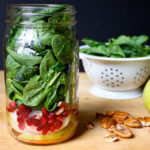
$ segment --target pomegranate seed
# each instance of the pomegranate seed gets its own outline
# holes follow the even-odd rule
[[[56,119],[56,120],[61,121],[62,121],[62,117],[60,116],[59,115]]]
[[[50,129],[48,129],[52,132],[56,131],[55,130],[55,127],[54,126],[50,126]]]
[[[56,122],[55,127],[56,129],[60,129],[61,125],[62,127],[62,122],[58,121],[60,122]]]
[[[17,118],[17,122],[23,124],[24,122],[25,121],[21,118]]]
[[[24,124],[20,124],[18,125],[19,129],[24,130],[25,129],[25,125]]]
[[[48,116],[49,112],[45,109],[47,108],[42,108],[42,112],[43,116]]]
[[[47,126],[42,129],[42,134],[45,135],[46,135],[48,131],[48,127]]]
[[[32,126],[32,124],[31,119],[27,119],[26,121],[28,126]]]
[[[54,124],[55,120],[53,119],[52,119],[48,121],[49,126],[50,125]]]
[[[19,110],[23,112],[27,111],[26,110],[26,107],[22,105],[19,105]]]
[[[47,119],[43,116],[41,118],[42,123],[46,124],[47,123]]]
[[[55,115],[54,113],[50,113],[48,116],[48,119],[54,119]]]
[[[24,119],[28,117],[28,115],[26,113],[22,115],[23,120]]]
[[[68,116],[69,115],[69,111],[66,110],[66,111],[62,113],[62,116]]]
[[[43,129],[42,125],[39,125],[36,130],[39,131],[41,131]]]
[[[39,125],[39,120],[38,119],[34,119],[34,125],[37,126]]]
[[[15,110],[16,109],[8,108],[7,107],[8,112],[14,112]]]
[[[13,101],[14,102],[10,102],[9,105],[9,107],[15,109],[17,104],[17,103]]]
[[[18,111],[16,112],[17,116],[20,116],[20,111]]]

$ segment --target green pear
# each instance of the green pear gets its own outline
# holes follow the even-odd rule
[[[145,107],[149,110],[147,111],[150,111],[150,79],[146,84],[146,85],[143,92],[143,99]]]

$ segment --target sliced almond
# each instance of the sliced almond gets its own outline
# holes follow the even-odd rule
[[[112,114],[114,115],[112,116],[115,121],[120,124],[123,124],[126,118],[127,119],[130,115],[130,114],[126,112],[116,111]]]
[[[58,109],[55,113],[56,115],[60,115],[61,114],[64,112],[64,107],[62,107]]]
[[[150,117],[145,117],[143,118],[138,118],[139,122],[141,123],[143,127],[150,127]]]
[[[107,117],[108,118],[103,118],[100,122],[100,126],[103,128],[107,129],[116,124],[115,120],[113,118]]]
[[[114,133],[120,137],[125,138],[129,138],[133,136],[133,134],[131,130],[126,126],[123,124],[118,124],[117,122],[116,126],[112,126],[111,128]]]
[[[89,129],[93,129],[95,126],[92,122],[88,122],[86,125],[86,128]]]
[[[118,136],[117,135],[113,133],[108,133],[110,134],[106,134],[104,137],[105,142],[110,142],[108,143],[119,141]]]
[[[129,127],[135,128],[139,128],[143,126],[142,125],[141,123],[138,119],[134,118],[127,118],[124,122],[125,125]]]

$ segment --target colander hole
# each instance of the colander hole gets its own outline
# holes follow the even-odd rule
[[[113,74],[113,72],[110,73]]]
[[[105,71],[108,71],[106,68]]]
[[[138,75],[140,73],[137,72],[136,74]]]
[[[111,83],[114,84],[114,82]]]
[[[108,75],[105,76],[108,77]]]
[[[109,84],[106,85],[109,86]]]
[[[118,83],[117,86],[118,87],[119,87]]]
[[[113,70],[113,68],[110,68],[110,70]]]
[[[119,75],[116,75],[116,77],[119,77]]]
[[[108,79],[105,81],[110,81]]]
[[[122,73],[121,71],[120,75],[124,74]]]
[[[114,85],[111,86],[114,87]]]
[[[113,78],[110,79],[113,80]]]
[[[119,80],[115,81],[118,82],[119,82]]]
[[[118,72],[118,69],[114,70],[117,72]]]
[[[124,79],[124,77],[121,78]]]
[[[101,75],[101,80],[103,78]]]
[[[101,74],[104,74],[102,71]]]
[[[122,80],[120,83],[123,84]]]

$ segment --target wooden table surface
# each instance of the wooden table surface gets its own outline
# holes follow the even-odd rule
[[[130,100],[123,100],[119,101],[109,100],[98,98],[94,96],[89,93],[89,89],[92,84],[84,73],[80,73],[79,92],[80,100],[79,98],[80,117],[80,121],[78,129],[76,135],[72,138],[66,142],[60,144],[52,145],[41,146],[24,144],[14,139],[9,133],[7,129],[7,123],[5,111],[5,93],[3,77],[3,73],[4,72],[0,71],[0,150],[149,150],[150,148],[150,131],[149,133],[150,128],[136,129],[133,130],[135,137],[131,139],[122,139],[118,142],[112,143],[104,143],[104,136],[107,132],[103,129],[99,127],[99,121],[95,119],[95,112],[104,112],[108,110],[119,110],[129,112],[136,116],[148,116],[149,114],[144,107],[141,97],[136,99]],[[89,130],[85,129],[85,124],[91,120],[96,124],[95,128]]]

